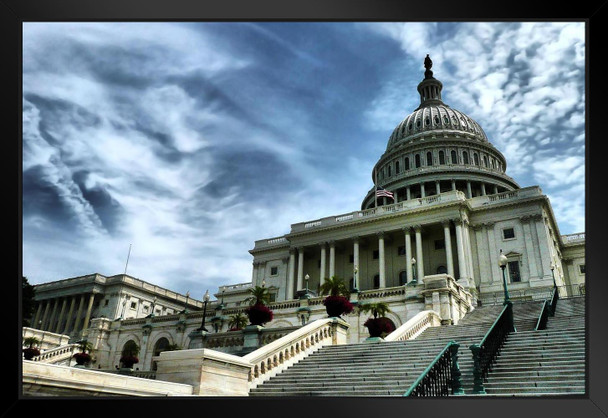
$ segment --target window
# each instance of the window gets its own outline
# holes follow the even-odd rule
[[[465,150],[462,155],[463,155],[463,163],[465,164],[469,164],[469,159],[468,154]]]
[[[507,228],[505,229],[503,229],[503,238],[504,240],[511,239],[515,238],[514,228]]]
[[[105,299],[104,302],[104,306],[108,306],[109,302],[109,299]]]
[[[508,268],[510,280],[512,283],[517,282],[521,282],[520,272],[519,267],[519,261],[509,261],[508,264]]]
[[[405,271],[401,271],[399,274],[399,285],[405,285],[407,282],[407,272]]]
[[[390,164],[387,168],[388,177],[390,177],[392,175],[391,171],[391,167]]]
[[[432,166],[433,164],[433,159],[432,154],[431,152],[427,152],[426,157],[427,162],[427,166]]]
[[[373,259],[378,259],[379,257],[379,250],[374,250],[373,253]]]
[[[486,167],[488,166],[488,161],[486,156],[483,156],[483,166]]]
[[[442,240],[435,240],[434,243],[435,250],[445,249],[445,242],[442,238]]]
[[[400,256],[404,256],[405,254],[405,246],[399,246],[398,249],[398,255]]]
[[[404,160],[404,170],[409,170],[409,159],[407,156]]]
[[[420,156],[421,155],[417,154],[415,156],[415,167],[418,168],[421,166],[421,161]]]
[[[270,272],[271,275],[277,275],[278,273],[278,267],[274,266],[275,267],[271,267]]]
[[[451,162],[452,164],[456,164],[458,162],[457,157],[457,155],[455,151],[453,149],[451,152]]]
[[[373,287],[374,289],[378,289],[380,287],[379,284],[379,276],[378,274],[374,276],[373,281]]]
[[[354,288],[354,279],[352,276],[349,280],[349,289],[351,292]]]
[[[579,270],[580,274],[585,274],[585,264],[580,264],[579,266]]]
[[[444,151],[439,151],[439,164],[441,165],[445,164],[445,156]]]
[[[479,164],[479,157],[477,153],[475,153],[473,154],[474,164],[478,166]]]
[[[395,174],[398,174],[400,171],[400,166],[399,161],[396,161],[395,164]]]
[[[130,307],[132,309],[136,309],[137,305],[137,303],[135,302],[131,302]]]

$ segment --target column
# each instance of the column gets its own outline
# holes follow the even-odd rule
[[[287,283],[286,300],[290,300],[294,297],[295,265],[295,249],[289,249],[289,259],[288,274]]]
[[[304,256],[304,252],[303,247],[298,247],[298,262],[297,283],[297,290],[299,290],[303,289],[303,272]]]
[[[358,289],[359,287],[358,283],[359,279],[360,270],[359,261],[359,241],[360,241],[359,237],[354,237],[353,240],[353,272],[355,267],[357,269],[357,273],[353,275],[354,279],[354,281],[353,285],[354,289]]]
[[[50,300],[45,300],[44,303],[45,301],[44,315],[43,313],[42,321],[40,325],[40,329],[43,330],[45,329],[46,324],[48,320],[49,313],[50,307]]]
[[[451,241],[450,226],[450,220],[441,222],[444,229],[444,237],[445,243],[446,259],[448,275],[454,277],[454,271],[452,251]]]
[[[414,226],[416,243],[416,259],[417,259],[416,263],[417,267],[417,280],[419,284],[423,283],[424,276],[423,255],[422,247],[421,228],[419,225]]]
[[[77,313],[76,320],[72,333],[73,334],[77,333],[80,329],[80,324],[82,311],[84,306],[85,295],[83,294],[82,293],[80,300],[79,307]]]
[[[496,243],[494,231],[494,223],[486,223],[483,225],[487,227],[488,250],[488,262],[491,267],[490,284],[495,280],[499,283],[503,282],[502,281],[502,274],[498,266],[497,261],[499,253],[499,249],[496,247]]]
[[[451,184],[452,188],[453,191],[457,190],[455,180],[451,180]]]
[[[422,198],[426,197],[425,196],[425,188],[424,183],[420,183],[421,195]]]
[[[92,310],[95,295],[96,294],[92,293],[90,295],[86,313],[83,325],[83,331],[88,328]]]
[[[466,182],[467,190],[467,198],[472,198],[472,192],[470,180]]]
[[[53,307],[50,319],[46,330],[51,331],[51,333],[54,328],[54,322],[56,317],[57,309],[59,301],[57,298],[53,299]]]
[[[66,305],[67,305],[67,298],[63,298],[63,301],[57,324],[57,325],[54,332],[57,333],[59,333],[61,329],[61,325],[64,317]]]
[[[482,196],[485,196],[486,194],[485,184],[482,181],[481,184],[481,190]]]
[[[396,190],[392,193],[394,193],[394,199],[393,203],[397,203],[398,201],[398,191]]]
[[[39,324],[38,324],[43,310],[42,308],[43,304],[42,301],[40,301],[38,302],[37,311],[33,321],[31,325],[32,328],[39,329]]]
[[[467,261],[467,268],[468,276],[471,280],[470,284],[469,282],[470,287],[475,287],[474,274],[472,255],[472,248],[470,238],[469,228],[469,224],[467,220],[464,220],[463,225],[463,233],[465,248],[465,257]]]
[[[406,265],[406,269],[407,281],[409,282],[413,280],[411,259],[413,255],[411,245],[411,229],[412,228],[408,227],[403,228],[405,236],[405,249]]]
[[[534,252],[532,234],[530,228],[530,216],[524,216],[520,218],[523,228],[524,238],[523,242],[525,246],[529,269],[529,280],[538,279],[538,273],[536,257],[534,256]]]
[[[324,242],[319,244],[321,248],[320,263],[320,284],[323,284],[324,280],[326,277],[326,263],[327,259],[326,254],[326,243]]]
[[[498,190],[496,185],[494,185],[493,188],[493,193],[496,194],[498,193]]]
[[[440,194],[441,193],[440,182],[441,181],[437,181],[435,182],[436,186],[436,194]]]
[[[329,242],[330,251],[329,268],[329,277],[333,277],[335,274],[335,240],[334,242],[333,240]]]
[[[462,220],[458,219],[454,220],[456,232],[457,250],[459,267],[459,271],[458,280],[465,279],[467,276],[467,271],[466,267],[467,265],[464,252],[464,243],[462,227]]]
[[[407,186],[406,191],[406,198],[407,200],[411,200],[411,190],[410,186]]]
[[[473,230],[475,231],[475,235],[477,246],[477,259],[476,261],[479,267],[479,272],[480,276],[479,281],[480,287],[488,283],[488,277],[491,273],[489,271],[490,265],[489,267],[485,261],[485,254],[488,248],[488,244],[483,232],[484,224],[478,224],[473,226]]]
[[[379,288],[386,288],[385,263],[384,239],[384,232],[377,232],[378,237],[379,257]]]
[[[73,310],[75,305],[75,297],[73,296],[69,298],[71,299],[71,301],[69,310],[67,315],[66,320],[65,326],[62,332],[64,334],[68,334],[70,326],[70,325],[72,321]]]
[[[255,286],[257,285],[258,273],[258,268],[259,262],[253,260],[252,282],[252,285]]]

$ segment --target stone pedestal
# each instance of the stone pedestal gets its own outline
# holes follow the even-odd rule
[[[190,343],[189,344],[188,349],[194,349],[203,348],[205,347],[206,337],[208,333],[208,332],[200,330],[194,330],[188,335],[190,339]]]
[[[250,352],[255,350],[260,347],[260,335],[264,327],[257,325],[247,325],[243,330],[243,335],[244,339],[243,346],[243,352]]]

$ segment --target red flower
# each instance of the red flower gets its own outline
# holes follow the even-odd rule
[[[87,363],[91,361],[91,356],[87,353],[84,352],[80,352],[73,355],[73,357],[78,365],[82,365]]]
[[[40,355],[40,351],[36,348],[24,348],[23,351],[24,358],[27,360],[31,360],[32,358],[37,356]]]
[[[255,304],[247,308],[245,312],[247,315],[251,324],[254,325],[262,325],[273,320],[273,312],[269,308],[264,305],[260,304]]]
[[[329,317],[338,317],[343,314],[347,314],[353,311],[354,307],[346,297],[342,296],[328,296],[322,301],[325,306]]]
[[[384,337],[390,333],[395,330],[395,326],[393,322],[389,318],[383,317],[377,318],[369,318],[364,324],[365,327],[367,327],[370,335],[370,337]]]

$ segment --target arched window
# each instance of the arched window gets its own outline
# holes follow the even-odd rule
[[[387,168],[388,177],[390,177],[392,175],[391,171],[391,167],[390,164]]]
[[[483,156],[483,165],[484,167],[488,167],[488,161],[486,156]]]
[[[399,273],[399,285],[405,285],[407,282],[407,272],[404,270]]]
[[[432,154],[431,152],[427,152],[426,157],[427,162],[427,166],[432,166],[433,164],[433,159]]]
[[[154,347],[154,356],[158,356],[161,352],[166,351],[170,348],[169,347],[170,343],[168,339],[164,337],[161,337],[156,343]]]
[[[469,164],[469,161],[468,154],[465,150],[463,153],[463,163],[465,164]]]
[[[421,159],[419,154],[416,154],[415,157],[415,167],[418,168],[421,166]]]
[[[479,157],[477,153],[475,153],[473,154],[474,164],[478,166],[479,164]]]
[[[452,164],[456,164],[458,163],[457,156],[456,152],[453,149],[451,152],[451,162]]]
[[[395,164],[395,174],[398,174],[400,171],[400,166],[399,161],[396,161]]]
[[[494,168],[494,160],[492,159],[490,159],[490,166],[493,170]]]
[[[380,287],[379,278],[379,274],[376,274],[373,279],[373,287],[374,289],[378,289]]]
[[[445,155],[443,150],[439,151],[439,164],[441,165],[445,164]]]
[[[409,157],[405,157],[404,162],[404,170],[409,170]]]

